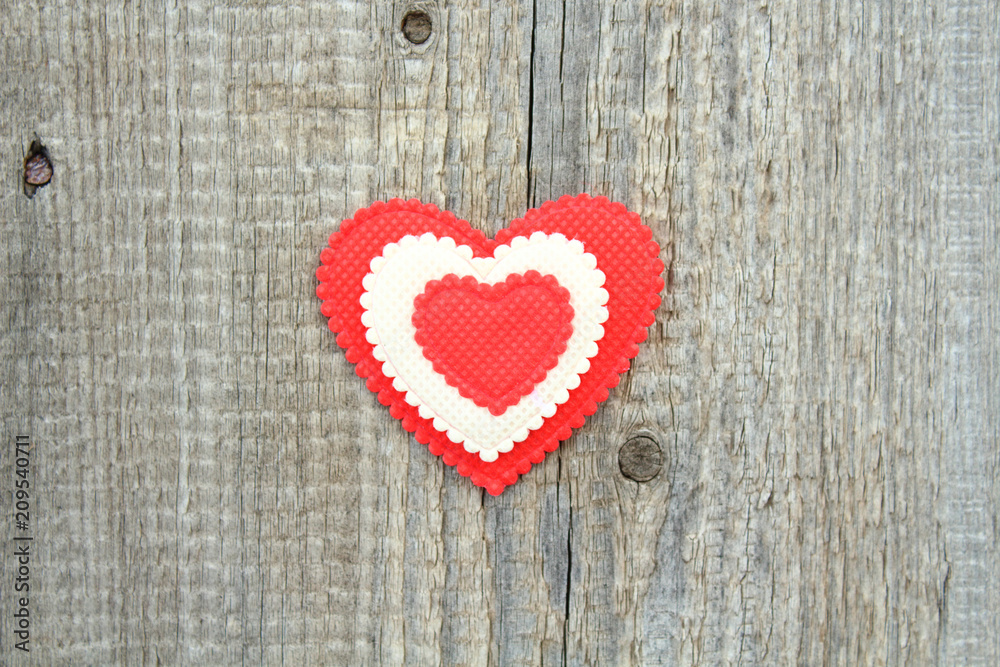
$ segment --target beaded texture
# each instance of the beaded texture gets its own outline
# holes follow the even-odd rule
[[[608,396],[645,339],[660,301],[663,265],[649,229],[621,204],[583,194],[546,203],[528,212],[491,240],[452,214],[416,200],[379,202],[360,210],[332,234],[316,271],[321,310],[357,373],[396,419],[435,455],[493,495],[499,494],[573,434]],[[446,422],[431,407],[411,398],[406,375],[393,377],[392,354],[376,354],[382,339],[362,298],[377,281],[374,269],[391,244],[405,245],[414,239],[438,242],[473,255],[465,262],[476,270],[447,271],[417,286],[407,311],[414,343],[458,400],[500,421],[533,400],[542,404],[536,391],[558,375],[566,386],[559,398],[540,411],[536,427],[498,442],[469,443],[460,436],[456,442]],[[585,315],[574,307],[580,287],[541,266],[489,277],[496,249],[530,244],[533,239],[580,244],[593,259],[604,286],[582,281],[606,295],[605,304],[590,304]],[[481,353],[462,348],[513,324],[522,327],[506,341],[521,350],[512,356],[494,345]],[[580,327],[596,327],[585,332],[593,348],[564,364],[582,372],[559,375]],[[490,380],[504,366],[514,370]],[[529,332],[540,327],[548,331],[544,336]],[[453,326],[465,326],[461,334],[454,334]]]
[[[492,257],[475,257],[471,248],[428,233],[420,237],[408,236],[385,247],[381,256],[371,260],[371,272],[362,280],[366,291],[361,297],[367,341],[373,345],[373,357],[383,363],[382,372],[426,420],[431,419],[435,429],[489,463],[537,430],[568,399],[597,353],[608,315],[604,274],[596,268],[596,258],[585,251],[582,243],[559,234],[533,233],[530,238],[518,237],[494,249]],[[491,303],[484,299],[477,308],[494,332],[483,331],[483,323],[469,323],[470,314],[454,308],[463,279],[477,292],[505,298]],[[450,298],[452,308],[446,313],[436,313],[430,308],[442,298]],[[488,398],[510,386],[509,405]],[[567,293],[571,313],[559,307],[562,291]],[[535,363],[518,345],[525,345],[539,353]],[[531,299],[514,311],[516,297]],[[471,359],[478,358],[488,363],[474,367]],[[544,269],[549,276],[543,278],[534,268]],[[433,326],[442,318],[448,318],[444,326]],[[493,339],[476,338],[476,334],[492,335]],[[561,346],[560,334],[566,334],[565,346]],[[489,356],[502,357],[490,364]]]
[[[551,275],[542,276],[535,270],[522,274],[510,274],[503,282],[492,284],[479,282],[475,277],[449,274],[442,279],[428,282],[425,291],[415,298],[412,322],[416,330],[414,339],[422,347],[425,358],[432,362],[434,371],[439,374],[464,397],[470,399],[479,407],[486,407],[493,416],[501,416],[543,381],[567,348],[567,342],[572,335],[574,310],[570,304],[570,292]]]

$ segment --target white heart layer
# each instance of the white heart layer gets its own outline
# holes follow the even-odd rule
[[[471,248],[429,233],[419,237],[407,236],[384,247],[381,256],[373,259],[363,283],[365,291],[361,298],[367,340],[374,346],[373,356],[383,363],[382,372],[393,379],[393,387],[405,395],[405,401],[418,408],[421,417],[432,420],[435,428],[485,461],[495,461],[500,453],[508,452],[545,421],[580,383],[580,375],[590,369],[590,358],[596,355],[607,317],[608,292],[602,288],[606,277],[596,266],[596,257],[586,252],[582,243],[559,234],[535,233],[528,237],[516,237],[495,249],[493,257],[476,258]],[[497,417],[464,396],[433,368],[415,339],[416,330],[412,322],[415,298],[424,291],[428,282],[451,274],[475,277],[479,282],[497,284],[512,274],[522,274],[530,270],[553,276],[570,294],[570,304],[573,309],[572,332],[565,352],[534,390]]]

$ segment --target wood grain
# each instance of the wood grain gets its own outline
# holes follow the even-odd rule
[[[15,664],[982,664],[1000,663],[1000,401],[1000,154],[1000,16],[991,2],[936,0],[930,3],[673,1],[383,2],[108,4],[0,2],[4,23],[0,77],[0,292],[1,489],[0,662]],[[418,197],[454,211],[491,234],[534,204],[582,191],[609,196],[640,212],[662,245],[669,287],[648,343],[602,410],[562,448],[497,499],[484,495],[409,437],[357,380],[326,328],[313,292],[319,251],[340,220],[377,198]],[[12,649],[13,441],[21,433],[33,441],[32,653]],[[638,436],[663,451],[660,472],[643,484],[621,474],[619,448]],[[22,194],[23,158],[36,133],[49,151],[56,176],[31,199]],[[401,33],[402,17],[423,10],[434,26],[429,40],[414,45]]]

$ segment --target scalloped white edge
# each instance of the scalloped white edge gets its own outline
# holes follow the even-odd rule
[[[419,237],[409,235],[384,247],[381,255],[370,260],[370,271],[363,280],[365,290],[360,299],[363,310],[361,319],[366,328],[366,339],[374,346],[373,356],[382,363],[382,372],[393,380],[393,387],[403,394],[407,403],[417,408],[421,417],[432,421],[434,428],[484,461],[495,461],[500,454],[511,451],[515,443],[524,440],[569,399],[569,392],[579,386],[581,375],[590,369],[590,359],[598,353],[598,342],[604,335],[603,323],[607,321],[608,292],[603,288],[605,276],[597,267],[596,257],[586,251],[581,241],[567,239],[564,235],[535,232],[529,237],[519,236],[496,248],[492,257],[476,257],[469,246],[459,245],[450,237],[437,237],[429,232]],[[505,413],[512,411],[525,413],[524,417],[510,428],[503,429],[505,436],[489,442],[456,426],[423,398],[403,376],[393,361],[379,332],[373,307],[379,278],[391,259],[418,246],[425,246],[424,255],[436,248],[460,259],[457,266],[440,275],[434,274],[429,279],[440,278],[449,273],[475,276],[479,281],[493,284],[504,281],[510,273],[522,273],[530,268],[520,268],[493,276],[494,269],[507,257],[517,266],[513,258],[520,251],[543,244],[556,244],[569,250],[591,278],[589,285],[560,284],[571,292],[571,303],[575,302],[573,324],[574,334],[589,325],[591,332],[576,342],[583,346],[575,362],[563,355],[555,368],[551,369],[542,383]],[[463,401],[465,410],[473,410],[479,419],[497,424],[505,415],[497,417],[463,396],[434,371],[431,362],[422,357],[422,348],[412,340],[431,375],[439,377],[452,401]],[[592,300],[589,313],[580,312],[579,302]],[[567,378],[561,385],[545,386],[563,374]],[[543,274],[552,273],[551,267],[530,266]],[[411,300],[406,320],[410,324],[413,312]],[[539,386],[550,395],[548,401],[538,390]],[[594,290],[589,294],[580,294],[581,290]],[[534,410],[528,410],[528,404],[534,405]],[[572,368],[564,363],[575,363]]]

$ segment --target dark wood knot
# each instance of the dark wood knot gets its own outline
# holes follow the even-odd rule
[[[426,12],[420,11],[411,11],[404,15],[401,24],[401,29],[407,40],[414,44],[421,44],[427,41],[431,35],[432,29],[432,23],[431,18]]]
[[[23,180],[25,193],[29,198],[33,197],[37,188],[46,186],[51,180],[53,175],[53,167],[47,150],[37,137],[32,141],[24,161]]]
[[[644,435],[638,435],[625,442],[619,450],[618,459],[620,471],[624,476],[637,482],[648,482],[658,475],[663,465],[663,454],[659,444],[651,437]]]

